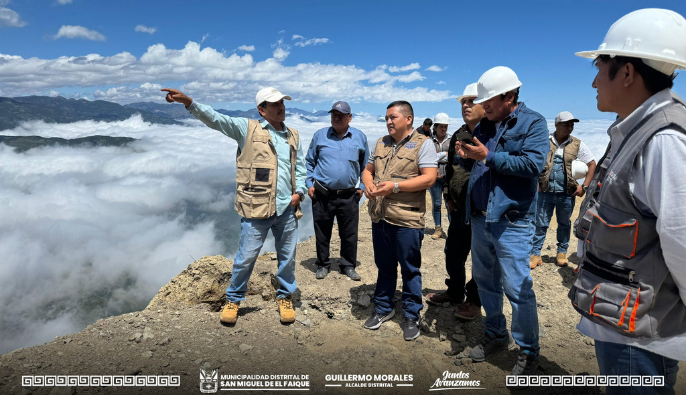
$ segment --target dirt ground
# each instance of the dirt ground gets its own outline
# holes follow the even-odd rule
[[[506,387],[505,379],[514,365],[518,349],[497,354],[486,362],[474,363],[466,356],[482,337],[483,325],[480,318],[465,322],[454,317],[455,306],[437,307],[424,303],[422,335],[416,341],[404,342],[400,325],[402,310],[398,302],[395,317],[376,331],[365,330],[362,325],[372,311],[370,300],[376,280],[369,216],[364,205],[360,214],[358,260],[362,281],[354,282],[334,269],[325,280],[315,280],[315,243],[313,238],[297,245],[296,273],[299,289],[296,295],[296,322],[290,325],[280,324],[272,282],[276,264],[274,254],[263,254],[256,264],[246,301],[242,302],[237,325],[224,327],[219,321],[220,298],[229,276],[231,262],[221,257],[206,257],[192,265],[164,287],[146,310],[100,320],[77,334],[61,336],[46,344],[19,350],[0,356],[0,394],[154,393],[159,394],[200,393],[199,370],[216,371],[221,375],[297,375],[295,381],[308,387],[287,388],[298,392],[362,394],[376,392],[399,394],[428,393],[435,382],[447,372],[479,381],[478,388],[494,394],[506,394],[516,390]],[[539,313],[541,356],[538,375],[597,375],[598,371],[592,339],[582,336],[575,328],[579,318],[566,296],[575,278],[576,240],[572,235],[569,254],[571,266],[559,269],[554,263],[556,222],[553,218],[543,250],[544,264],[532,271]],[[180,376],[180,386],[166,387],[55,386],[22,386],[23,375],[167,375]],[[444,239],[431,239],[434,227],[431,215],[427,214],[427,227],[422,249],[423,295],[445,288]],[[340,375],[390,375],[370,380],[392,382],[393,388],[329,386],[343,380]],[[525,393],[544,394],[595,394],[605,392],[601,387],[530,387]],[[186,305],[180,302],[186,296],[174,294],[185,280],[185,292],[191,292],[201,303]],[[686,388],[686,373],[682,362],[677,389]],[[335,235],[332,245],[332,257],[338,257],[340,242]],[[504,304],[509,326],[511,309],[506,299]],[[216,282],[211,286],[204,285],[210,276]],[[448,222],[444,211],[442,223],[446,229]],[[395,299],[400,300],[400,278]],[[470,259],[467,264],[468,279],[471,272]],[[460,389],[471,393],[478,389]],[[247,392],[268,391],[264,388]]]

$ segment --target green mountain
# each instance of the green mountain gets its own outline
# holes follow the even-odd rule
[[[114,103],[105,101],[90,101],[82,99],[67,99],[62,97],[28,96],[10,98],[0,97],[0,130],[11,129],[16,127],[22,122],[34,120],[42,120],[48,123],[68,123],[86,120],[105,121],[109,122],[125,120],[137,113],[141,114],[144,121],[153,123],[166,124],[180,124],[172,118],[162,116],[146,110],[127,107]]]
[[[36,136],[6,136],[0,135],[0,144],[4,144],[8,146],[14,147],[14,151],[18,153],[22,153],[31,149],[50,146],[86,147],[88,148],[93,147],[114,146],[121,147],[126,145],[131,142],[137,140],[129,137],[114,137],[98,135],[72,139],[56,138],[48,138]]]

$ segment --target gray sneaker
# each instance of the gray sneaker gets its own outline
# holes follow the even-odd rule
[[[394,310],[390,310],[392,311],[386,315],[375,312],[374,311],[372,315],[365,323],[363,328],[374,330],[378,329],[382,323],[389,320],[394,316],[395,312]]]
[[[537,368],[539,363],[540,355],[529,351],[521,350],[518,356],[518,359],[516,364],[512,370],[510,375],[530,375],[534,374]]]
[[[402,327],[404,340],[409,341],[413,340],[419,337],[420,331],[418,325],[420,320],[417,320],[405,317]]]
[[[476,362],[482,362],[498,351],[503,350],[512,350],[515,346],[515,342],[509,331],[507,337],[499,338],[495,337],[494,335],[487,331],[480,344],[473,348],[470,352],[469,357]]]

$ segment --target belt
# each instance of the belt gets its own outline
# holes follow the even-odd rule
[[[357,188],[349,188],[347,189],[337,189],[339,190],[333,189],[329,189],[329,194],[344,195],[342,194],[352,193],[356,192]]]

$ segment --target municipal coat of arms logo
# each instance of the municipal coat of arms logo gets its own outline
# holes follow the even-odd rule
[[[203,393],[216,393],[218,390],[218,374],[216,369],[210,372],[206,372],[203,368],[200,371],[200,391]]]

